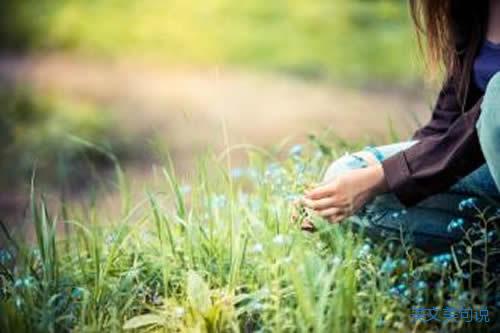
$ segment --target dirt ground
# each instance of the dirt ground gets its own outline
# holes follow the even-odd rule
[[[190,170],[197,155],[210,147],[221,152],[226,145],[249,144],[268,147],[287,140],[291,142],[303,142],[307,133],[323,131],[327,128],[338,136],[348,140],[371,138],[379,142],[387,141],[390,121],[402,137],[408,136],[418,125],[430,116],[429,105],[420,91],[411,92],[395,89],[385,90],[383,86],[372,89],[347,88],[328,82],[307,81],[285,75],[249,72],[230,68],[216,67],[202,69],[189,67],[173,68],[154,66],[122,61],[93,61],[60,55],[18,57],[0,56],[0,77],[6,77],[21,83],[29,83],[43,93],[54,93],[97,104],[109,112],[118,126],[126,133],[145,138],[156,136],[167,144],[179,169]],[[124,166],[137,184],[150,178],[151,167],[148,161]],[[0,209],[7,209],[13,200],[8,199]],[[3,194],[4,197],[11,198],[11,194]]]

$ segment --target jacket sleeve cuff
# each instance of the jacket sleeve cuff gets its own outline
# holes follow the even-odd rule
[[[416,188],[414,181],[411,177],[411,174],[404,152],[400,152],[382,161],[382,166],[389,191],[396,195],[396,196],[405,207],[412,206],[419,202],[421,199],[417,194],[415,190]]]

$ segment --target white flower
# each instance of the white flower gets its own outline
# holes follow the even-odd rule
[[[180,318],[182,318],[185,314],[185,309],[182,307],[176,307],[174,311],[175,317]]]
[[[332,259],[332,264],[334,267],[339,265],[342,261],[340,257],[336,256]]]
[[[285,236],[281,234],[278,234],[278,235],[274,237],[273,242],[274,243],[277,245],[283,245],[287,244],[289,240],[288,237]]]
[[[260,243],[256,243],[258,244],[255,244],[252,248],[251,252],[254,253],[262,253],[264,249],[263,245]]]
[[[293,258],[290,256],[286,256],[288,257],[284,257],[282,261],[284,264],[288,264],[291,263]]]

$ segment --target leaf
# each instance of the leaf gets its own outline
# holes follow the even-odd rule
[[[132,318],[130,319],[126,322],[125,323],[123,327],[124,330],[129,330],[141,328],[146,326],[157,325],[162,325],[166,324],[164,318],[158,315],[154,314],[143,314],[145,315],[140,315]]]
[[[210,297],[210,290],[208,285],[198,273],[194,271],[189,271],[187,279],[187,297],[190,304],[195,310],[205,315],[210,309],[212,305]]]

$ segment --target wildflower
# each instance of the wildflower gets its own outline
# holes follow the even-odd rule
[[[233,168],[230,173],[231,177],[235,179],[241,178],[245,174],[245,170],[241,168]]]
[[[278,182],[282,180],[281,178],[284,174],[285,172],[281,166],[277,163],[270,163],[267,168],[266,173],[265,171],[265,176],[275,181],[276,182]]]
[[[459,301],[464,302],[468,301],[469,299],[469,293],[465,291],[463,292],[459,295]]]
[[[462,211],[466,209],[475,208],[476,206],[476,201],[478,201],[474,198],[469,198],[462,200],[459,204],[458,208],[461,212]]]
[[[368,244],[364,244],[361,248],[358,253],[358,258],[368,255],[371,249],[371,246]]]
[[[463,227],[464,223],[464,220],[461,218],[457,218],[452,220],[447,227],[448,232],[451,232],[456,229]]]
[[[191,186],[187,185],[184,185],[179,188],[179,189],[181,193],[185,195],[190,193],[191,191]]]
[[[270,296],[271,292],[269,288],[268,287],[265,287],[261,288],[259,292],[262,298]]]
[[[460,282],[458,280],[454,279],[450,284],[450,289],[453,290],[458,290],[460,287]]]
[[[175,317],[180,318],[184,317],[186,311],[184,311],[186,310],[182,307],[179,306],[174,309],[174,311]]]
[[[107,234],[105,241],[107,245],[112,245],[112,243],[114,243],[117,239],[117,238],[116,234],[112,233],[108,235]]]
[[[403,291],[407,289],[407,286],[404,284],[400,284],[396,287],[399,291]]]
[[[216,194],[212,196],[211,201],[212,208],[221,208],[225,206],[227,201],[226,197],[223,195],[218,195]]]
[[[292,146],[289,151],[289,155],[292,156],[300,156],[302,153],[303,149],[302,145],[298,144]]]
[[[22,304],[23,304],[23,300],[19,297],[16,297],[15,304],[17,308],[21,308]]]
[[[279,234],[273,238],[273,243],[275,243],[277,245],[283,245],[287,244],[289,240],[288,237],[285,236],[281,234]]]
[[[333,261],[331,261],[333,266],[335,267],[341,264],[342,261],[340,257],[336,256],[331,260]]]
[[[151,233],[147,231],[143,231],[141,234],[141,237],[142,241],[146,243],[152,241],[153,237]]]
[[[8,250],[2,249],[0,249],[0,264],[6,265],[9,261],[10,262],[13,258],[11,254]]]
[[[421,280],[416,283],[416,287],[418,290],[422,290],[426,289],[428,285],[426,285],[428,284],[424,281]]]
[[[17,279],[14,284],[14,287],[17,288],[31,288],[33,285],[35,281],[35,280],[33,277],[29,276],[28,277],[22,278]]]
[[[285,197],[286,199],[286,201],[293,202],[294,202],[298,201],[301,197],[300,195],[296,194],[290,194]]]
[[[252,253],[262,253],[264,249],[263,245],[260,243],[258,243],[254,245],[251,250]]]
[[[258,302],[254,302],[253,304],[252,302],[251,309],[254,311],[261,311],[264,307],[264,305],[262,303]]]
[[[83,296],[85,292],[85,289],[80,287],[75,287],[77,288],[73,288],[71,292],[71,296],[76,299],[81,299]]]
[[[256,170],[252,168],[247,168],[246,173],[247,176],[251,179],[255,180],[259,180],[261,178],[259,172]]]
[[[389,294],[390,294],[394,296],[399,296],[399,289],[395,287],[391,287],[393,288],[389,289]]]
[[[388,274],[390,274],[396,269],[397,265],[395,261],[389,258],[387,258],[383,263],[381,267],[381,272]]]
[[[293,258],[291,256],[288,256],[284,257],[282,261],[284,264],[288,264],[291,263]]]
[[[433,263],[439,265],[443,267],[447,267],[451,261],[452,257],[451,254],[447,253],[439,255],[438,255],[433,258]]]

